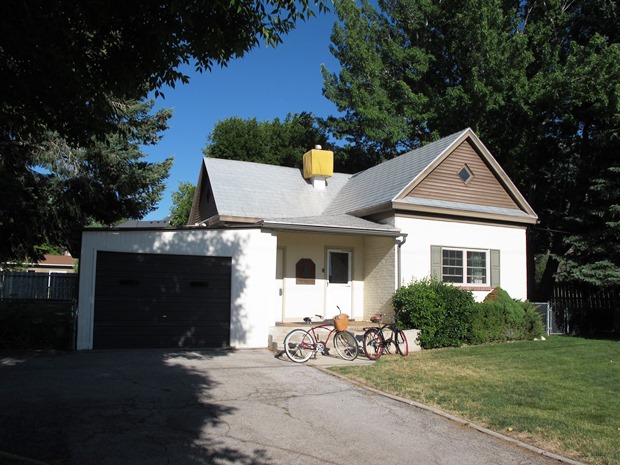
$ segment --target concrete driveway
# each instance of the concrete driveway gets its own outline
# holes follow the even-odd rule
[[[171,464],[177,465],[222,464],[266,465],[271,464],[492,464],[551,465],[559,462],[419,408],[356,386],[309,365],[300,365],[276,358],[266,350],[212,351],[134,350],[66,353],[0,354],[0,451],[52,464],[96,465]],[[314,362],[322,365],[333,361],[332,357]],[[14,463],[5,457],[0,456],[0,463]]]

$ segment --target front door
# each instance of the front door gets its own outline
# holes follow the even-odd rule
[[[342,312],[352,316],[352,311],[351,252],[346,250],[329,249],[327,252],[327,269],[325,314],[326,318],[330,318],[338,314],[337,306],[339,306]]]

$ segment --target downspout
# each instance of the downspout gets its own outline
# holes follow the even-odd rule
[[[396,240],[396,243],[398,247],[397,252],[397,289],[401,289],[401,282],[402,278],[401,273],[401,260],[402,262],[401,253],[401,248],[406,242],[408,234],[404,233],[399,237],[403,237],[402,238],[401,240]]]

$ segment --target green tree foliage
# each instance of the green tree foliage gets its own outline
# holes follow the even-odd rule
[[[324,69],[324,93],[343,114],[328,120],[332,133],[378,161],[468,127],[472,128],[489,147],[541,218],[541,227],[532,235],[534,253],[552,252],[552,257],[562,256],[568,248],[558,231],[571,232],[576,223],[583,222],[587,195],[612,165],[620,150],[620,21],[617,3],[607,0],[541,0],[511,1],[489,0],[378,0],[376,9],[367,1],[337,0],[335,6],[341,22],[332,31],[332,51],[342,66],[337,74]],[[542,279],[552,278],[558,263],[551,259]]]
[[[209,136],[209,142],[203,150],[204,155],[208,157],[247,161],[276,165],[302,168],[302,155],[319,144],[327,149],[327,136],[325,131],[319,127],[315,117],[307,112],[299,114],[288,114],[283,122],[277,118],[271,121],[257,121],[256,118],[244,119],[233,117],[218,122]]]
[[[180,182],[179,185],[178,190],[172,193],[172,205],[170,209],[170,225],[174,227],[182,227],[187,225],[191,211],[194,195],[196,190],[196,186],[189,182]]]
[[[166,0],[143,2],[99,1],[85,2],[54,0],[29,2],[8,2],[3,5],[0,26],[2,37],[0,45],[0,79],[3,84],[0,90],[0,133],[3,143],[29,141],[43,130],[53,130],[72,143],[88,143],[93,135],[103,136],[113,130],[118,113],[118,105],[127,100],[143,100],[150,91],[159,91],[163,85],[173,86],[189,79],[178,69],[181,64],[192,62],[198,71],[209,70],[215,65],[224,66],[229,60],[240,57],[264,40],[267,45],[277,45],[296,22],[314,15],[309,0],[234,0],[230,1]],[[317,2],[319,11],[326,7],[322,2]]]
[[[576,232],[568,237],[565,242],[569,249],[564,258],[559,274],[560,278],[569,281],[578,281],[600,286],[620,286],[620,166],[613,166],[603,173],[603,177],[594,180],[583,205],[584,210],[580,216],[576,218],[573,227]]]
[[[277,45],[298,21],[314,15],[310,0],[233,0],[229,1],[167,0],[143,2],[98,1],[82,2],[53,0],[4,3],[0,17],[0,161],[0,186],[3,200],[0,215],[0,261],[34,254],[33,243],[58,242],[68,229],[80,226],[88,218],[111,224],[123,214],[127,218],[139,217],[151,208],[152,201],[160,195],[160,180],[169,163],[151,165],[139,160],[134,143],[149,143],[158,137],[144,126],[165,116],[162,112],[152,120],[133,113],[135,102],[144,101],[151,91],[160,96],[162,86],[188,82],[180,67],[191,62],[199,72],[227,64],[229,60],[240,57],[263,41],[268,45]],[[325,7],[323,1],[312,2],[321,12]]]
[[[3,240],[0,246],[0,261],[29,258],[33,259],[43,255],[37,245],[47,243],[68,248],[75,257],[79,256],[78,246],[82,227],[95,222],[110,225],[122,218],[139,218],[153,210],[165,187],[164,183],[172,163],[172,158],[160,163],[150,163],[143,160],[145,156],[140,149],[141,145],[158,143],[160,132],[167,128],[167,121],[171,115],[170,110],[162,110],[154,114],[149,114],[154,103],[125,104],[123,117],[117,122],[117,130],[100,141],[96,140],[85,146],[71,144],[57,133],[48,132],[30,152],[26,159],[9,156],[4,152],[0,158],[0,196],[2,200],[0,223],[0,234]]]

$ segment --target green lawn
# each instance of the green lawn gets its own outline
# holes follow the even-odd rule
[[[555,336],[543,341],[521,342],[424,351],[412,353],[407,357],[385,356],[371,366],[335,367],[334,371],[378,389],[436,407],[546,450],[589,463],[605,465],[620,465],[620,341],[596,340]]]

